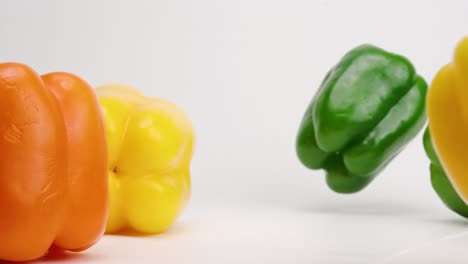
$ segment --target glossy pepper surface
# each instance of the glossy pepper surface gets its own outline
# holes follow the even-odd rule
[[[384,50],[375,46],[366,44],[357,47],[348,52],[327,74],[304,114],[300,126],[296,140],[296,152],[303,165],[311,169],[325,169],[327,184],[333,190],[339,193],[351,193],[359,191],[366,187],[406,145],[411,140],[420,132],[426,122],[425,107],[425,99],[427,88],[426,81],[417,74],[414,67],[407,58]]]
[[[431,174],[432,184],[437,193],[447,206],[462,216],[468,217],[468,210],[467,206],[468,198],[468,121],[468,37],[464,37],[458,44],[455,50],[453,61],[442,67],[436,75],[431,84],[427,97],[428,131],[424,143],[428,154],[431,160]]]
[[[144,233],[160,233],[166,231],[174,222],[185,207],[189,199],[191,190],[190,171],[190,165],[194,144],[194,131],[190,121],[184,112],[173,103],[163,99],[146,97],[134,89],[128,86],[111,84],[96,88],[97,93],[103,110],[108,142],[110,197],[110,212],[106,232],[111,233],[128,230]]]
[[[68,73],[56,72],[40,76],[27,65],[16,63],[2,63],[0,68],[0,210],[3,214],[0,218],[0,259],[14,261],[34,260],[48,253],[50,249],[81,251],[95,244],[104,232],[108,208],[107,179],[107,158],[104,127],[97,98],[89,85],[77,76]]]
[[[434,149],[432,142],[430,133],[429,128],[426,128],[423,139],[424,149],[431,162],[429,167],[431,176],[431,183],[433,188],[444,204],[449,208],[460,215],[468,218],[468,206],[462,199],[454,188],[451,182],[447,176]]]

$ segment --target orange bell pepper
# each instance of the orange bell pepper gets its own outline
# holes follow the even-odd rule
[[[14,261],[34,260],[46,254],[52,249],[76,251],[83,251],[97,242],[104,232],[108,213],[107,151],[104,126],[97,98],[91,87],[83,80],[73,74],[57,72],[40,76],[27,65],[16,63],[2,63],[0,67],[0,210],[0,259]]]

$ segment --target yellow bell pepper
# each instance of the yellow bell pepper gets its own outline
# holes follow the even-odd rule
[[[468,203],[468,93],[468,36],[459,42],[455,50],[453,61],[442,67],[435,77],[428,92],[427,99],[427,111],[429,123],[429,130],[432,141],[433,147],[440,161],[441,166],[453,188],[465,204]],[[442,194],[442,187],[440,193]]]
[[[174,104],[166,100],[146,97],[131,87],[111,84],[95,88],[102,108],[106,131],[109,162],[109,176],[110,210],[105,233],[114,233],[124,230],[131,230],[144,233],[160,233],[166,231],[174,222],[185,207],[189,199],[191,190],[190,165],[195,140],[193,128],[190,121],[183,111]]]

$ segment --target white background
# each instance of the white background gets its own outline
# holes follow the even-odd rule
[[[370,43],[408,57],[429,84],[438,69],[450,60],[456,43],[468,32],[468,1],[410,1],[344,0],[340,1],[272,0],[247,0],[225,1],[218,0],[96,1],[5,1],[1,4],[0,27],[0,60],[27,63],[41,73],[53,71],[68,71],[79,75],[94,86],[117,82],[131,85],[150,96],[165,98],[175,102],[187,112],[196,128],[197,142],[192,169],[193,195],[189,206],[171,230],[164,235],[144,237],[105,236],[97,245],[83,254],[62,259],[71,262],[117,262],[137,258],[136,263],[330,263],[461,263],[467,262],[468,222],[446,209],[430,186],[428,162],[423,150],[421,132],[369,187],[355,195],[338,195],[327,189],[322,171],[309,171],[298,162],[294,148],[295,138],[302,114],[325,74],[348,50],[362,43]]]

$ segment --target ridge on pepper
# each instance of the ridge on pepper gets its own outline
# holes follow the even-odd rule
[[[339,193],[353,193],[364,189],[420,131],[426,122],[425,101],[427,85],[424,79],[416,73],[415,68],[407,58],[384,50],[368,43],[356,47],[346,53],[340,61],[328,72],[304,114],[300,126],[296,140],[296,152],[301,164],[310,169],[324,169],[326,173],[326,182],[331,189]]]

